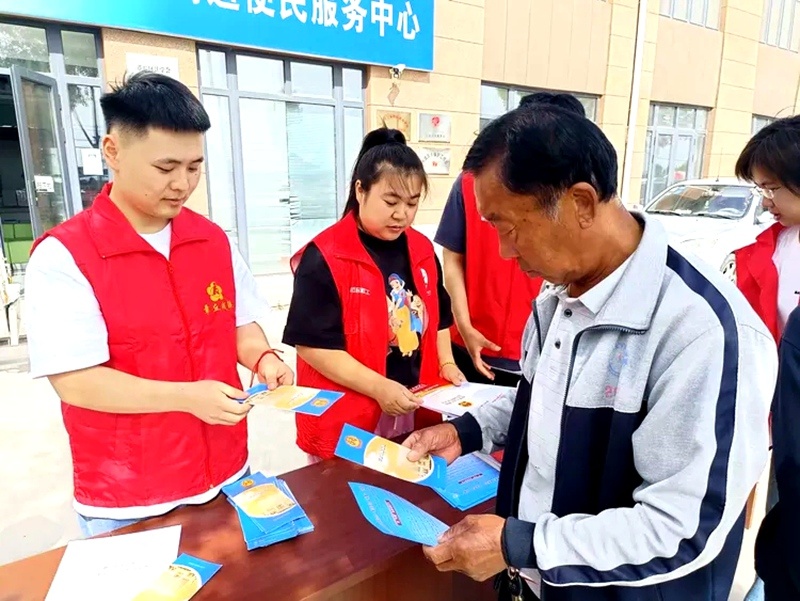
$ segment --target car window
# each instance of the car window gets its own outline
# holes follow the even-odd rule
[[[659,197],[645,211],[649,213],[668,214],[683,216],[696,216],[738,220],[747,214],[753,201],[753,193],[752,188],[746,186],[714,185],[682,185],[671,188]]]

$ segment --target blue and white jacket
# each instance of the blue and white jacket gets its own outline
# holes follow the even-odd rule
[[[545,292],[536,300],[523,339],[523,378],[516,394],[454,421],[465,453],[505,446],[496,512],[507,519],[504,535],[504,552],[509,565],[542,580],[542,601],[728,601],[743,536],[745,503],[768,458],[768,413],[777,373],[776,348],[770,333],[733,284],[711,267],[668,246],[667,235],[659,222],[636,215],[644,225],[643,239],[594,324],[575,337],[562,407],[550,413],[561,416],[560,437],[549,450],[558,458],[551,490],[535,490],[525,476],[529,463],[527,439],[531,389],[542,347],[559,301],[556,294]],[[540,500],[552,496],[551,508],[532,523],[518,520],[520,498]]]

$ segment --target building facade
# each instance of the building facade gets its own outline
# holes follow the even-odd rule
[[[202,181],[189,205],[219,223],[239,246],[257,275],[289,280],[287,259],[316,233],[337,219],[344,205],[349,174],[364,132],[383,123],[404,131],[430,173],[431,191],[417,218],[424,232],[431,232],[471,142],[489,120],[516,106],[521,95],[538,90],[573,92],[612,141],[620,159],[620,190],[627,205],[644,203],[673,182],[698,176],[731,176],[736,157],[752,133],[773,119],[800,111],[800,0],[229,0],[140,0],[136,3],[30,0],[0,0],[0,215],[5,259],[21,275],[33,237],[87,206],[108,175],[98,148],[105,130],[97,99],[103,90],[138,69],[158,70],[181,80],[201,98],[212,120]]]

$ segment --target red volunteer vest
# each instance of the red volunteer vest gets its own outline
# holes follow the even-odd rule
[[[462,189],[466,226],[465,283],[470,317],[473,326],[489,340],[499,345],[501,350],[496,352],[485,349],[481,354],[519,361],[521,354],[521,344],[523,331],[532,310],[532,302],[538,295],[543,282],[542,278],[531,278],[520,269],[516,261],[506,260],[499,255],[499,236],[491,224],[482,219],[477,209],[474,187],[474,175],[465,171],[462,176]],[[450,332],[454,342],[463,347],[467,346],[454,324]]]
[[[355,217],[350,214],[318,235],[313,241],[320,251],[331,271],[341,299],[346,351],[365,366],[382,375],[386,376],[386,360],[390,341],[385,278],[361,242]],[[297,362],[297,383],[302,386],[345,392],[345,396],[319,417],[296,414],[297,444],[304,452],[327,459],[332,457],[344,425],[349,424],[370,432],[375,431],[382,413],[380,406],[374,399],[345,388],[326,378],[298,357]],[[412,229],[407,229],[407,235],[414,290],[423,297],[429,316],[428,326],[421,340],[421,383],[436,383],[440,382],[437,343],[439,317],[438,274],[433,246],[425,236]],[[415,414],[415,428],[441,423],[441,415],[420,408]],[[293,272],[299,263],[304,248],[291,259]]]
[[[146,379],[179,382],[218,380],[238,388],[235,310],[235,289],[230,244],[223,230],[205,218],[185,208],[173,221],[169,261],[140,237],[108,196],[112,186],[106,185],[91,207],[46,233],[34,246],[50,235],[66,246],[94,291],[107,326],[110,358],[104,366]],[[80,408],[62,402],[62,412],[73,455],[75,498],[83,505],[112,508],[155,505],[201,494],[223,483],[244,466],[247,459],[247,427],[245,421],[234,427],[208,425],[189,413],[113,414]]]
[[[735,252],[737,286],[767,326],[777,342],[781,339],[778,329],[778,272],[773,260],[779,233],[785,228],[777,223],[757,236],[756,242]]]

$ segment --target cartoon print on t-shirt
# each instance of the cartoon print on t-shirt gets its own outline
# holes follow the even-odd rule
[[[410,291],[406,289],[405,281],[397,274],[393,272],[388,279],[391,291],[389,298],[390,315],[389,317],[390,327],[394,337],[389,346],[397,346],[403,356],[409,357],[420,348],[420,338],[424,328],[425,310],[424,303]]]

